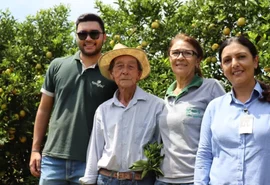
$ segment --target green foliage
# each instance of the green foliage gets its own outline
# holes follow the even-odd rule
[[[158,178],[161,174],[163,177],[163,173],[161,169],[160,170],[160,165],[164,157],[164,155],[160,155],[161,149],[163,148],[163,144],[159,144],[156,142],[154,143],[148,143],[144,148],[144,155],[146,156],[147,160],[141,160],[134,162],[130,168],[128,168],[134,171],[142,171],[142,178],[144,178],[147,174],[152,173],[154,173]]]
[[[19,23],[11,16],[9,12],[0,12],[0,35],[2,42],[0,44],[0,57],[1,61],[0,66],[0,97],[0,103],[1,107],[0,114],[0,164],[1,168],[0,177],[0,184],[30,184],[36,184],[37,179],[25,178],[31,175],[28,166],[29,162],[32,139],[33,124],[36,112],[40,99],[40,89],[44,79],[45,72],[51,60],[55,57],[63,56],[68,54],[72,48],[76,48],[74,44],[74,40],[72,35],[74,24],[67,20],[69,12],[67,7],[60,5],[60,6],[45,10],[41,10],[34,16],[28,16],[24,22]],[[52,55],[52,58],[47,54],[49,51]]]
[[[257,79],[270,83],[270,73],[263,69],[270,68],[270,56],[269,51],[270,43],[269,39],[270,31],[270,19],[269,12],[270,2],[267,0],[256,1],[258,0],[247,1],[221,0],[216,1],[212,0],[192,0],[188,1],[168,0],[121,0],[115,1],[116,7],[105,4],[98,0],[95,7],[99,10],[102,17],[107,24],[106,29],[108,36],[106,44],[104,48],[106,51],[112,49],[115,43],[120,42],[131,47],[137,47],[146,51],[149,57],[152,68],[152,72],[149,78],[139,83],[144,89],[161,97],[164,97],[166,89],[173,80],[173,75],[167,63],[167,51],[170,40],[178,33],[185,33],[194,37],[199,40],[204,50],[205,57],[201,64],[201,66],[204,76],[208,78],[216,78],[225,84],[227,90],[230,89],[230,85],[223,75],[220,66],[220,62],[217,56],[217,50],[212,50],[211,46],[215,43],[220,45],[222,41],[231,36],[236,36],[240,34],[247,36],[257,47],[259,51],[261,74],[257,75]],[[243,26],[238,26],[237,21],[240,17],[244,17],[247,23]],[[223,31],[225,27],[230,29],[229,35],[224,35]],[[158,22],[159,26],[157,29],[152,27],[152,22]],[[116,34],[120,36],[119,40],[113,39]],[[147,41],[147,46],[142,46],[143,41]]]
[[[14,38],[17,31],[16,21],[12,15],[11,17],[11,13],[8,10],[4,12],[0,10],[0,34],[0,59],[1,61],[4,56],[4,52],[7,47],[8,44],[10,44]]]

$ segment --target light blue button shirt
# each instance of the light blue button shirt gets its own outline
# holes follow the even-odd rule
[[[155,96],[145,92],[139,87],[137,85],[136,92],[126,108],[117,98],[118,90],[114,95],[114,97],[101,105],[98,108],[95,115],[94,124],[89,146],[88,145],[87,165],[84,177],[79,180],[87,184],[95,184],[99,168],[105,168],[109,170],[124,172],[129,171],[129,168],[134,162],[141,159],[146,160],[144,155],[143,148],[148,142],[152,142],[157,140],[159,136],[158,127],[158,118],[162,111],[165,105],[163,100]]]
[[[233,92],[227,93],[227,94],[212,101],[207,108],[203,118],[201,130],[200,141],[196,159],[195,170],[195,185],[223,185],[227,184],[234,185],[270,185],[270,177],[269,173],[270,169],[270,103],[258,101],[263,90],[257,82],[251,97],[246,103],[242,103],[236,99]],[[252,134],[239,134],[239,126],[241,119],[245,114],[245,109],[248,110],[249,115],[253,116]]]

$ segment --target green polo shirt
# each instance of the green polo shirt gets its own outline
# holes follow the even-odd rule
[[[52,61],[46,75],[45,81],[42,88],[43,93],[54,96],[54,108],[50,120],[47,140],[43,151],[43,155],[60,158],[73,160],[86,161],[86,156],[87,148],[93,124],[93,118],[97,107],[106,100],[110,99],[117,88],[116,84],[102,76],[97,65],[93,68],[83,69],[82,63],[80,62],[79,51],[75,55],[63,58],[58,58]]]

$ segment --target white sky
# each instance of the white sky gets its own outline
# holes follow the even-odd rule
[[[74,21],[76,21],[77,17],[82,14],[85,13],[89,12],[93,13],[97,13],[98,10],[94,8],[95,6],[95,0],[1,0],[0,5],[0,11],[4,11],[8,8],[11,13],[11,15],[15,17],[15,19],[21,21],[25,20],[26,16],[30,15],[34,15],[41,9],[45,9],[55,7],[53,6],[58,5],[61,3],[65,5],[70,5],[70,11],[71,9],[69,20]],[[102,2],[106,4],[110,4],[114,6],[116,6],[113,2],[117,1],[115,0],[102,0]]]

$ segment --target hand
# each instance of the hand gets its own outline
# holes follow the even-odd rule
[[[36,177],[40,177],[41,171],[41,154],[38,152],[32,152],[31,155],[30,161],[29,165],[31,174]]]

